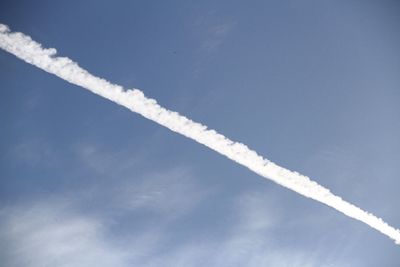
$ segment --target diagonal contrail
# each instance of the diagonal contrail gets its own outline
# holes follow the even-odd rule
[[[394,240],[396,244],[400,244],[400,231],[389,225],[379,218],[345,201],[332,193],[326,188],[313,181],[308,177],[281,167],[262,157],[242,143],[235,142],[199,123],[193,121],[175,112],[163,108],[153,99],[147,98],[139,89],[125,90],[121,87],[91,74],[77,65],[78,64],[65,57],[57,57],[55,48],[46,49],[26,35],[18,32],[12,33],[6,25],[0,24],[0,47],[21,59],[45,71],[53,74],[73,84],[80,86],[129,109],[134,112],[138,113],[144,117],[168,128],[173,131],[185,136],[212,149],[258,174],[300,194],[318,201],[331,207],[354,219],[361,221]]]

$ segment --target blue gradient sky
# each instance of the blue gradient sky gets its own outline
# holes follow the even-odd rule
[[[400,228],[399,192],[400,154],[400,4],[396,1],[96,1],[4,1],[0,2],[0,22],[8,24],[13,31],[21,31],[47,47],[55,47],[61,56],[68,56],[92,73],[128,88],[139,88],[162,105],[203,123],[233,139],[244,143],[278,164],[308,175],[345,199],[383,218],[393,226]],[[175,266],[380,266],[395,267],[400,265],[400,249],[391,240],[368,227],[320,204],[296,194],[258,176],[205,148],[120,107],[29,65],[0,50],[0,259],[8,266],[83,266]]]

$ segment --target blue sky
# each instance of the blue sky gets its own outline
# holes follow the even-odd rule
[[[399,4],[394,1],[273,1],[167,1],[157,3],[140,1],[67,1],[63,2],[45,1],[2,1],[0,8],[1,23],[8,24],[12,30],[23,32],[48,47],[56,47],[60,55],[68,56],[92,73],[128,88],[139,88],[168,108],[179,112],[255,149],[261,154],[282,165],[306,174],[345,199],[381,217],[396,227],[400,226],[399,197],[400,125],[400,63]],[[1,177],[0,182],[0,258],[9,266],[260,266],[397,266],[400,261],[399,249],[391,240],[366,226],[327,207],[298,195],[258,176],[205,148],[120,107],[29,65],[0,50]]]

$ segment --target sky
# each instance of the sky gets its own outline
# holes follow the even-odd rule
[[[240,141],[281,165],[305,174],[343,198],[375,214],[396,227],[400,226],[399,196],[400,126],[400,61],[399,4],[394,1],[240,1],[63,1],[4,1],[0,2],[0,22],[9,25],[13,31],[21,31],[47,47],[54,47],[92,73],[128,88],[139,88],[162,105],[208,125],[234,140]],[[400,266],[399,248],[390,239],[334,210],[263,179],[212,151],[101,98],[23,62],[0,50],[0,157],[0,258],[9,266],[213,266]]]

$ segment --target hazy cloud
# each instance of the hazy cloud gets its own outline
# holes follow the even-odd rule
[[[219,48],[224,41],[232,30],[233,30],[236,23],[232,20],[222,18],[218,16],[213,12],[209,12],[206,14],[198,17],[193,24],[192,32],[194,32],[195,37],[199,42],[199,46],[200,50],[210,52],[215,50]]]
[[[57,266],[79,267],[96,266],[128,266],[126,263],[127,254],[115,244],[112,243],[108,238],[102,222],[95,218],[81,214],[70,209],[69,205],[65,202],[53,199],[52,201],[36,203],[29,205],[16,206],[3,209],[1,213],[0,236],[4,245],[2,252],[2,261],[6,266],[19,267],[24,267],[28,266],[32,267]]]

